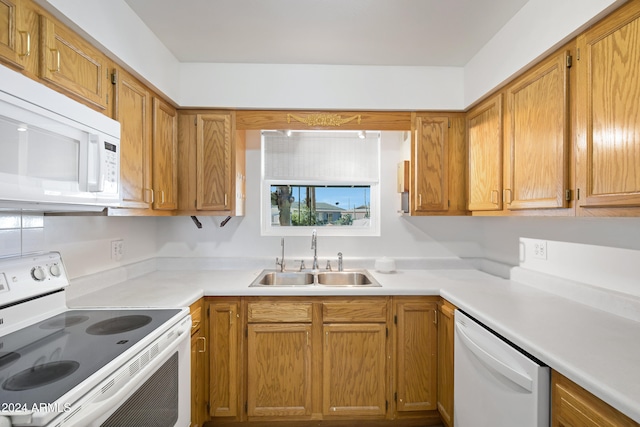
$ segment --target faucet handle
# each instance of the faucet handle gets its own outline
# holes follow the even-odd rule
[[[324,268],[328,271],[332,271],[331,262],[330,260],[327,260],[326,268]]]
[[[299,272],[300,271],[302,271],[306,269],[305,262],[303,259],[298,259],[300,260],[293,260],[296,262],[300,262]]]

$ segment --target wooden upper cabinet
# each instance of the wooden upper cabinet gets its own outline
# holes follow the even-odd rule
[[[102,53],[61,24],[41,14],[40,21],[40,77],[47,82],[86,103],[96,109],[104,111],[107,107],[107,96],[110,76],[106,65],[107,59]]]
[[[413,113],[412,118],[412,126],[413,140],[411,148],[410,213],[414,215],[467,215],[466,187],[467,183],[466,173],[467,167],[467,158],[465,122],[464,114],[451,113],[444,115],[440,113]]]
[[[568,207],[570,148],[569,75],[571,56],[569,51],[563,49],[536,66],[509,86],[506,91],[506,102],[505,133],[506,141],[504,185],[504,201],[506,208],[512,210]]]
[[[437,408],[437,358],[438,354],[437,307],[437,302],[412,297],[410,300],[400,299],[395,303],[395,315],[397,319],[397,412],[434,410]]]
[[[151,119],[152,115],[151,102],[151,95],[147,88],[129,74],[119,70],[114,75],[116,83],[114,106],[114,118],[121,123],[121,162],[122,206],[129,208],[150,208],[152,199],[151,152]]]
[[[502,114],[502,93],[499,93],[471,110],[467,116],[467,133],[469,156],[469,181],[468,210],[473,211],[481,211],[502,210],[503,133]]]
[[[232,162],[234,156],[232,132],[232,119],[230,114],[203,114],[197,116],[197,161],[196,165],[197,177],[197,189],[196,208],[200,210],[230,210],[233,196],[230,192],[233,190],[232,175],[233,171]]]
[[[179,121],[179,142],[180,198],[179,209],[181,214],[198,215],[202,214],[243,216],[245,208],[245,131],[237,131],[235,125],[235,112],[207,112],[181,111]]]
[[[436,117],[416,115],[414,123],[415,128],[414,135],[414,142],[412,146],[412,160],[413,176],[412,213],[435,211],[446,211],[448,207],[448,144],[449,118],[445,116]]]
[[[579,198],[577,202],[579,215],[638,215],[640,204],[640,2],[631,1],[578,37],[577,44],[580,54],[577,64],[577,121],[576,126],[577,166],[576,181]],[[613,209],[595,209],[591,208],[617,208]]]
[[[26,17],[26,6],[24,0],[0,0],[0,61],[7,63],[20,69],[23,69],[29,57],[33,55],[36,41],[28,25]]]
[[[153,208],[163,210],[173,210],[177,209],[177,190],[178,186],[177,179],[177,113],[175,108],[158,98],[153,97],[153,133],[152,137],[153,151],[153,191],[154,195]]]

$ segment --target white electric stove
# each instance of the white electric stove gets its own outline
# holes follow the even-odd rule
[[[65,288],[69,283],[60,253],[43,253],[0,259],[0,426],[154,426],[163,427],[188,426],[190,417],[190,357],[189,334],[191,322],[188,308],[140,308],[68,309],[65,300]]]

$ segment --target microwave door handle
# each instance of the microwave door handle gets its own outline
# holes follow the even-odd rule
[[[87,180],[87,190],[91,192],[100,192],[104,190],[105,172],[105,152],[104,148],[100,146],[101,142],[101,138],[96,134],[90,134],[88,144],[88,167],[87,171],[88,175]]]

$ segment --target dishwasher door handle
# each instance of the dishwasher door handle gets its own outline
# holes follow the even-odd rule
[[[516,370],[504,362],[493,355],[469,337],[462,328],[459,323],[456,323],[456,329],[461,340],[477,358],[487,366],[528,391],[531,392],[533,388],[533,381],[531,378]]]

